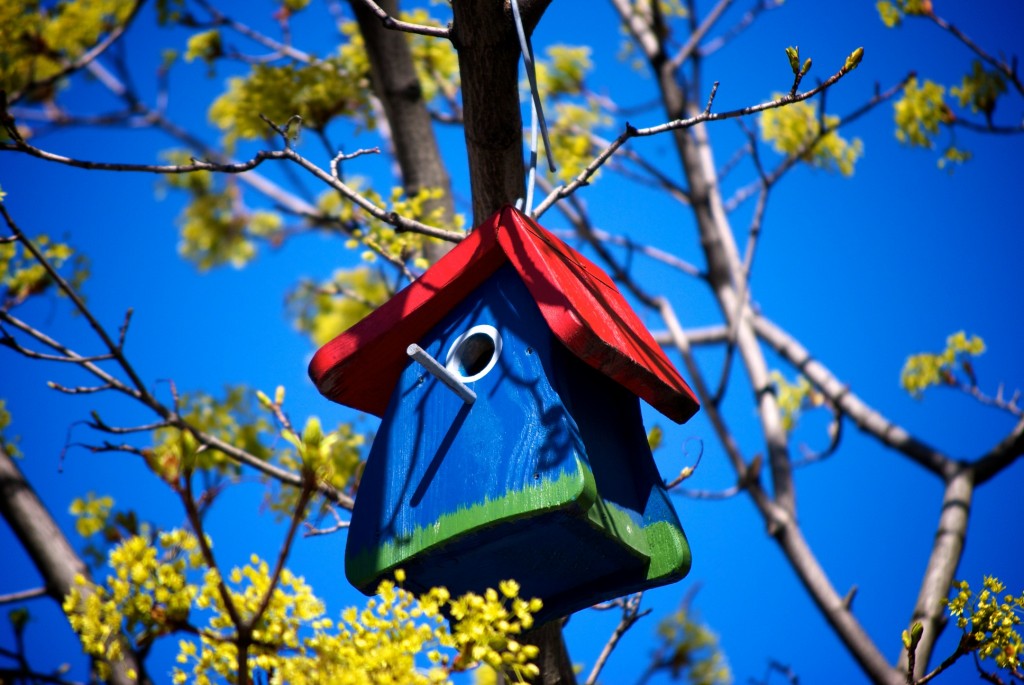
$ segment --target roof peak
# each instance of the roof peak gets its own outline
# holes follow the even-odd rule
[[[472,230],[467,237],[421,276],[369,315],[319,349],[311,361],[309,372],[319,391],[331,400],[381,417],[407,360],[406,347],[417,341],[503,264],[509,262],[523,280],[552,333],[577,357],[622,385],[674,421],[683,423],[700,408],[694,395],[607,274],[572,247],[511,206],[506,206]]]

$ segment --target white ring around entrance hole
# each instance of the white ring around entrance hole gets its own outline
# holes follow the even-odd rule
[[[478,325],[472,327],[460,335],[452,344],[448,351],[445,364],[448,371],[465,383],[476,381],[485,376],[495,365],[502,349],[502,339],[496,328],[489,325]]]

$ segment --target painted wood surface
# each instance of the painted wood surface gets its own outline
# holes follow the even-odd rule
[[[411,590],[443,585],[454,593],[483,590],[506,578],[518,579],[526,596],[541,596],[546,603],[542,618],[559,616],[608,598],[681,578],[689,570],[690,551],[649,452],[636,396],[578,359],[552,334],[537,303],[512,264],[501,267],[416,342],[432,357],[443,362],[453,341],[472,326],[487,324],[499,329],[503,351],[491,371],[469,384],[479,399],[470,406],[418,364],[407,363],[400,374],[367,461],[348,534],[346,572],[352,584],[369,593],[398,567],[406,571]]]
[[[462,242],[414,282],[374,312],[318,350],[310,365],[310,375],[322,394],[334,401],[382,417],[407,361],[405,351],[408,345],[418,341],[503,264],[510,263],[529,291],[550,331],[577,357],[626,388],[672,420],[683,423],[700,408],[694,395],[604,271],[515,209],[507,206],[471,232]]]

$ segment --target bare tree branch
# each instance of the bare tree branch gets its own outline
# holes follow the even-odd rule
[[[752,25],[763,12],[778,8],[783,3],[779,0],[758,0],[753,8],[749,10],[732,26],[722,35],[705,43],[699,54],[706,57],[722,48]]]
[[[974,463],[975,476],[975,484],[980,485],[990,480],[1012,464],[1024,454],[1024,417],[1015,426],[1011,432],[995,446]]]
[[[95,317],[75,290],[31,242],[13,220],[4,205],[0,204],[0,212],[12,232],[42,266],[62,291],[69,297],[120,367],[131,380],[125,383],[77,353],[5,311],[0,310],[0,320],[25,333],[64,356],[75,360],[80,367],[98,378],[111,389],[127,395],[151,409],[167,424],[193,435],[201,446],[215,449],[236,461],[249,466],[287,485],[302,487],[302,476],[265,461],[243,449],[230,444],[193,426],[175,411],[161,403],[146,387],[123,352]],[[354,504],[352,498],[326,483],[319,483],[318,491],[331,502],[350,510]]]
[[[373,89],[382,106],[391,134],[391,140],[402,176],[402,183],[407,196],[413,197],[423,189],[439,189],[442,196],[425,204],[424,211],[428,215],[434,209],[441,209],[441,224],[451,226],[456,218],[450,179],[440,151],[408,41],[402,33],[388,30],[387,24],[379,21],[379,10],[394,16],[398,9],[397,0],[382,0],[380,5],[362,0],[351,0],[352,6],[363,37],[371,67]],[[433,263],[451,247],[429,243],[425,255]]]
[[[923,576],[919,594],[908,627],[919,621],[924,628],[916,653],[914,676],[920,679],[924,674],[939,636],[946,622],[944,601],[948,594],[963,552],[975,484],[973,470],[969,467],[961,467],[952,477],[947,480],[931,554]],[[897,667],[902,673],[907,671],[907,655],[904,651]]]
[[[298,165],[376,218],[395,227],[399,230],[417,233],[452,242],[458,242],[465,236],[461,233],[434,227],[402,216],[378,206],[334,176],[290,148],[259,152],[247,162],[224,163],[196,160],[186,165],[170,165],[98,162],[72,158],[45,151],[21,139],[17,139],[12,143],[0,143],[0,151],[22,152],[44,160],[78,168],[108,171],[137,172],[160,174],[179,174],[203,171],[213,171],[231,174],[243,174],[259,166],[267,160],[287,160]]]
[[[806,377],[821,392],[862,430],[908,457],[930,472],[944,478],[951,476],[957,468],[951,459],[937,449],[916,438],[869,406],[831,373],[821,362],[816,359],[794,338],[763,316],[754,316],[754,326],[759,337]]]

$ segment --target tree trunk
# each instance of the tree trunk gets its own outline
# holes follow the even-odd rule
[[[454,19],[452,27],[452,41],[458,52],[462,88],[465,134],[473,202],[473,225],[478,224],[506,204],[513,203],[525,194],[521,106],[518,89],[520,48],[510,10],[505,3],[457,0],[452,3]]]
[[[83,597],[87,598],[94,592],[87,566],[76,553],[59,527],[38,497],[12,458],[0,446],[0,513],[10,526],[42,576],[49,595],[60,604],[74,587],[78,587]],[[146,681],[135,654],[121,635],[113,639],[121,639],[123,659],[111,665],[110,682],[116,685],[131,685]],[[79,586],[74,583],[78,574],[86,578],[86,584]],[[134,672],[137,677],[130,677],[130,672]]]

